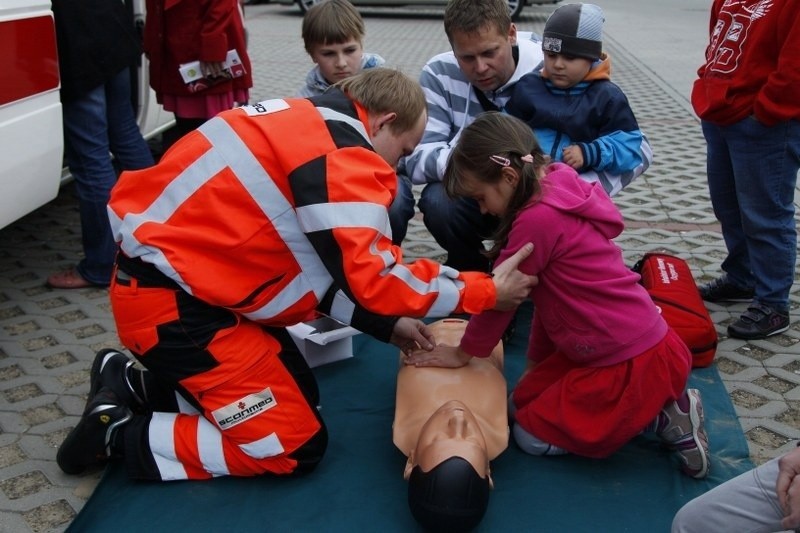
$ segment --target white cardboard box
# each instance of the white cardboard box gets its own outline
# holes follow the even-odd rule
[[[361,332],[354,328],[343,324],[329,317],[322,317],[306,322],[302,322],[286,328],[311,368],[325,364],[353,357],[352,337]]]

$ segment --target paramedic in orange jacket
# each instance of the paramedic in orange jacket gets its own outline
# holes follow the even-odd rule
[[[497,268],[493,274],[458,272],[427,259],[403,264],[401,249],[392,244],[387,209],[395,195],[397,178],[393,168],[401,156],[408,155],[420,140],[426,120],[424,95],[416,82],[395,70],[371,69],[344,81],[324,94],[308,99],[276,99],[224,112],[180,140],[150,169],[124,173],[112,193],[108,211],[120,250],[110,296],[120,340],[147,370],[139,370],[125,355],[109,349],[98,353],[91,371],[91,390],[84,414],[57,452],[58,465],[67,473],[77,473],[110,457],[123,457],[131,478],[167,480],[307,472],[318,464],[327,446],[327,431],[317,409],[319,394],[315,378],[284,328],[320,312],[408,351],[416,346],[432,349],[435,340],[425,324],[416,318],[511,308],[523,300],[536,280],[515,269],[532,247]]]

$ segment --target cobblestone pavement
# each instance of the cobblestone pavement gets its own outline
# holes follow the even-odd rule
[[[102,472],[70,477],[60,472],[54,460],[56,449],[81,413],[89,387],[88,370],[95,352],[102,347],[119,347],[105,289],[55,290],[43,286],[48,273],[77,263],[80,252],[80,228],[73,188],[68,185],[55,201],[0,232],[0,532],[63,531],[90,495]],[[655,149],[656,161],[649,171],[616,197],[628,225],[618,242],[629,265],[644,252],[663,249],[688,259],[700,282],[716,277],[725,252],[719,229],[710,209],[704,173],[705,145],[698,125],[682,92],[659,76],[649,59],[654,51],[625,46],[627,35],[607,28],[605,48],[614,58],[614,79],[626,91],[642,127]],[[730,393],[756,464],[790,449],[800,436],[800,333],[797,291],[792,294],[792,327],[786,332],[763,341],[745,342],[725,337],[725,327],[744,306],[709,306],[721,337],[716,363]],[[294,94],[311,64],[302,47],[298,8],[269,4],[246,7],[255,78],[253,100]],[[364,9],[367,31],[366,50],[381,53],[389,63],[416,77],[427,57],[449,48],[441,27],[441,9],[390,10]],[[419,219],[414,220],[404,247],[409,257],[443,257]],[[552,7],[528,7],[518,27],[539,32]],[[641,38],[647,30],[633,27],[629,30]],[[700,35],[696,46],[702,47],[706,37]]]

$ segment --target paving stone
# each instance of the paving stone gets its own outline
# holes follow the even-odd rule
[[[1,447],[0,448],[0,469],[23,462],[27,457],[16,443]]]
[[[69,503],[63,500],[47,503],[22,513],[23,518],[27,524],[34,533],[44,532],[57,526],[66,524],[72,520],[76,513]]]
[[[0,490],[10,499],[16,499],[24,497],[46,489],[52,486],[48,479],[39,471],[32,471],[6,480],[0,481]]]

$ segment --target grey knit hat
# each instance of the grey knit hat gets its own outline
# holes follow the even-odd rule
[[[556,9],[548,19],[544,27],[542,49],[546,52],[551,52],[595,60],[601,58],[602,48],[602,30],[604,18],[601,8],[597,5],[576,3],[563,5]]]

